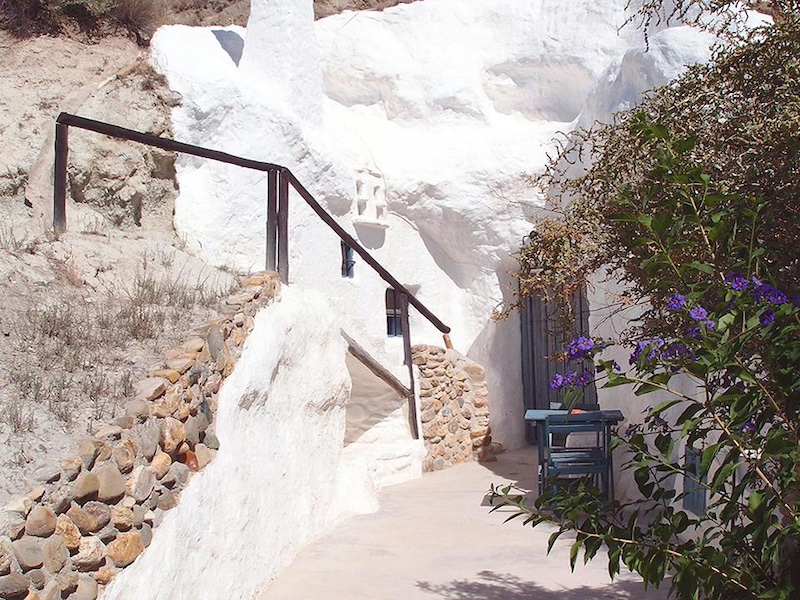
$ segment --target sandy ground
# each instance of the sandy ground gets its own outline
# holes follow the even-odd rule
[[[302,550],[293,563],[262,591],[257,600],[295,600],[300,597],[321,600],[585,600],[614,599],[665,600],[667,584],[658,590],[644,590],[640,578],[627,572],[611,582],[603,554],[584,566],[580,561],[574,573],[569,568],[569,539],[563,537],[548,556],[547,540],[554,528],[543,526],[532,529],[515,520],[505,524],[510,508],[491,512],[486,496],[491,484],[513,483],[527,490],[533,489],[536,458],[533,448],[498,455],[498,462],[483,464],[474,462],[461,464],[443,471],[426,474],[420,479],[382,490],[380,499],[381,509],[376,513],[350,519],[322,539]]]
[[[170,204],[150,212],[139,227],[129,222],[116,225],[106,217],[119,207],[82,207],[71,203],[68,208],[69,232],[56,239],[49,221],[51,201],[52,140],[56,115],[63,110],[77,113],[113,101],[123,105],[134,100],[154,117],[169,122],[169,106],[143,100],[160,90],[144,90],[140,75],[123,80],[116,74],[146,56],[129,38],[109,37],[96,44],[49,36],[18,40],[0,31],[0,210],[0,297],[3,301],[0,324],[0,504],[35,487],[35,470],[70,455],[81,438],[119,414],[121,404],[130,397],[130,384],[160,362],[164,349],[190,335],[192,328],[217,315],[216,305],[200,303],[171,311],[157,305],[160,299],[142,309],[153,318],[151,332],[136,339],[125,335],[116,314],[146,287],[164,297],[167,283],[181,283],[190,295],[197,286],[227,291],[235,277],[210,268],[181,250],[180,241],[172,229]],[[72,158],[92,171],[96,158],[75,151]],[[92,217],[93,227],[78,226],[78,208],[84,217]],[[158,184],[174,188],[173,181]]]

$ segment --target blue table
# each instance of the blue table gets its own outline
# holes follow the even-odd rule
[[[547,416],[552,415],[564,415],[569,414],[569,410],[535,409],[527,409],[524,416],[525,421],[534,423],[537,429],[537,445],[539,466],[538,469],[538,478],[539,494],[542,494],[544,490],[544,479],[543,475],[546,471],[546,462],[547,458],[544,451],[544,442],[546,434],[546,430],[545,425]],[[600,419],[612,425],[616,424],[624,420],[624,416],[619,410],[613,409],[614,410],[585,411],[579,414],[588,414],[595,415]],[[609,499],[613,499],[613,464],[609,463],[609,481],[611,481],[611,490]],[[606,449],[611,457],[610,449]]]

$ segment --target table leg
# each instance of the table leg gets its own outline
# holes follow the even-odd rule
[[[543,495],[546,476],[546,458],[544,455],[544,437],[546,433],[545,421],[536,421],[537,431],[537,439],[538,461],[538,491],[539,495]]]

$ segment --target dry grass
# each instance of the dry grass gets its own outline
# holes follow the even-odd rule
[[[220,298],[232,291],[208,276],[191,277],[181,269],[174,275],[156,274],[147,266],[158,257],[145,257],[128,286],[118,282],[107,294],[93,295],[91,303],[73,294],[53,295],[47,304],[33,307],[18,315],[9,334],[15,351],[8,365],[7,378],[11,388],[4,405],[0,407],[0,422],[6,423],[13,433],[23,433],[34,428],[32,406],[43,408],[68,429],[88,418],[87,425],[112,419],[126,399],[130,398],[134,379],[144,376],[126,357],[140,343],[183,331],[191,325],[190,316],[217,304]],[[68,282],[70,273],[79,281],[77,271],[68,259],[61,263],[62,279]],[[170,264],[174,257],[165,252],[159,259]]]
[[[20,37],[26,37],[45,34],[62,34],[77,30],[90,37],[112,33],[121,27],[131,33],[141,45],[146,45],[155,29],[162,24],[184,20],[178,19],[179,14],[195,15],[195,19],[220,13],[230,6],[237,4],[237,0],[26,0],[0,0],[0,28]]]
[[[120,23],[132,31],[140,30],[152,27],[163,22],[167,14],[167,8],[163,2],[159,0],[120,0],[113,10],[114,18]]]
[[[19,237],[12,226],[0,225],[0,249],[1,249],[15,256],[18,256],[23,253],[34,253],[36,249],[37,243],[24,237]]]

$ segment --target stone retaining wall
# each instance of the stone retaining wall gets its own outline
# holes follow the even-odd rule
[[[417,345],[412,348],[413,363],[419,368],[419,406],[423,438],[427,454],[423,464],[423,471],[441,470],[459,463],[475,459],[485,461],[494,460],[494,453],[500,448],[492,443],[489,421],[489,403],[484,368],[454,350],[425,345]]]
[[[277,273],[263,273],[244,278],[242,291],[222,301],[223,317],[197,330],[201,334],[166,352],[163,364],[134,386],[136,396],[125,404],[125,414],[110,425],[100,426],[93,436],[82,442],[74,455],[49,468],[41,469],[36,476],[41,485],[0,510],[0,597],[4,600],[94,600],[117,573],[135,560],[148,544],[166,511],[177,505],[179,495],[191,476],[214,459],[219,443],[213,431],[219,386],[236,364],[257,311],[275,298],[280,287]]]
[[[199,335],[166,352],[163,364],[134,385],[135,396],[125,404],[125,415],[102,427],[80,444],[74,455],[36,473],[39,486],[0,509],[0,600],[95,600],[121,569],[132,563],[147,547],[165,512],[177,505],[180,493],[194,473],[212,461],[220,444],[214,433],[217,393],[224,379],[232,372],[254,323],[253,316],[279,294],[279,277],[271,271],[244,278],[242,291],[222,301],[223,317],[197,330]],[[423,345],[413,347],[413,358],[420,371],[420,407],[424,441],[428,454],[423,467],[425,471],[438,470],[471,459],[492,460],[496,445],[491,443],[487,390],[483,368],[453,350]]]

